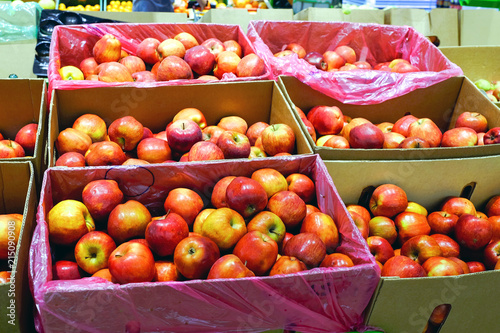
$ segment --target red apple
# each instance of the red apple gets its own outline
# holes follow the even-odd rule
[[[397,238],[397,232],[395,224],[393,220],[387,217],[383,216],[376,216],[369,220],[369,236],[377,236],[381,237],[385,239],[392,245]]]
[[[189,151],[188,156],[188,161],[196,161],[217,160],[224,159],[225,157],[223,152],[216,144],[209,141],[199,141],[193,145]]]
[[[155,275],[155,263],[153,255],[150,249],[146,246],[137,242],[125,242],[117,247],[111,254],[108,261],[110,274],[121,284],[144,282],[148,282],[152,281]]]
[[[492,235],[492,225],[487,219],[476,217],[475,215],[463,214],[458,220],[455,226],[455,238],[460,245],[471,250],[479,250],[483,248],[491,241]]]
[[[186,49],[184,45],[179,41],[175,39],[171,38],[169,38],[164,40],[158,45],[156,50],[159,54],[160,59],[162,59],[173,55],[183,59],[186,53]]]
[[[326,249],[325,245],[319,237],[314,233],[300,233],[290,238],[286,243],[283,249],[283,254],[286,256],[295,257],[303,262],[310,269],[319,266],[325,257],[326,255]]]
[[[217,38],[209,38],[204,41],[201,44],[209,49],[215,57],[217,57],[219,53],[225,50],[225,47],[223,43]]]
[[[141,139],[137,146],[137,157],[142,160],[146,161],[149,163],[161,163],[168,160],[172,159],[172,153],[167,141],[152,137],[151,138]]]
[[[298,273],[298,272],[307,270],[307,266],[303,262],[298,259],[294,257],[286,256],[280,256],[271,269],[269,276],[288,274]]]
[[[75,246],[74,253],[76,261],[79,267],[89,274],[93,274],[100,270],[108,267],[108,259],[112,252],[116,249],[116,245],[114,241],[107,233],[100,231],[91,231],[80,238]]]
[[[173,262],[160,260],[161,261],[156,261],[155,264],[156,272],[153,281],[157,281],[161,282],[168,281],[179,281],[180,279],[180,274],[177,268]]]
[[[149,246],[154,253],[160,256],[165,256],[172,255],[178,243],[189,235],[189,227],[185,220],[179,215],[170,211],[162,218],[153,220],[147,226],[145,233],[145,238],[149,245]]]
[[[262,141],[262,145],[267,155],[273,156],[279,153],[287,153],[292,154],[295,148],[295,135],[291,127],[285,124],[280,123],[268,126],[261,134]]]
[[[85,158],[81,153],[73,152],[68,152],[63,154],[58,157],[55,163],[55,166],[77,167],[83,167],[87,164],[85,162]]]
[[[431,230],[426,217],[420,214],[409,212],[402,212],[396,216],[394,221],[398,232],[398,239],[400,244],[404,244],[407,240],[415,236],[420,235],[429,235]]]
[[[389,259],[394,256],[394,252],[392,247],[390,243],[385,239],[381,237],[377,236],[371,236],[367,238],[368,248],[377,261],[383,264]]]
[[[253,124],[249,126],[245,134],[248,138],[250,142],[251,145],[254,146],[256,141],[258,137],[260,137],[264,129],[268,127],[270,125],[265,122],[261,122],[261,121]]]
[[[443,258],[444,257],[459,257],[460,253],[460,247],[458,243],[449,236],[442,234],[433,234],[429,236],[431,237],[437,241],[441,249]]]
[[[392,217],[402,212],[407,208],[408,204],[407,196],[404,190],[400,187],[396,185],[392,184],[384,184],[377,187],[372,194],[370,199],[369,206],[371,213],[375,216],[381,216]]]
[[[121,165],[128,159],[121,147],[116,143],[112,141],[103,141],[91,144],[86,153],[85,154],[85,161],[88,166],[96,166],[117,165]]]
[[[107,126],[104,120],[99,116],[95,114],[91,114],[87,113],[80,116],[75,120],[72,126],[75,129],[87,134],[91,138],[93,143],[105,140],[107,135]]]
[[[168,125],[166,129],[166,133],[168,144],[173,151],[180,153],[184,153],[188,152],[195,143],[202,140],[202,132],[200,128],[197,123],[192,120],[188,119],[180,119],[175,121]]]
[[[108,218],[109,214],[116,206],[122,202],[124,196],[116,181],[111,179],[101,179],[89,182],[84,188],[82,192],[82,201],[88,209],[91,215],[95,221],[102,221]]]
[[[312,124],[319,135],[339,134],[342,129],[344,125],[344,120],[342,111],[338,107],[334,106],[326,106],[320,105],[312,108],[307,114],[307,118]]]
[[[289,190],[288,189],[289,186],[286,178],[280,172],[275,169],[271,168],[264,168],[256,170],[252,173],[251,178],[259,183],[264,189],[266,193],[268,198],[269,198],[277,192]],[[313,185],[314,188],[314,182]]]
[[[66,128],[59,133],[57,138],[55,144],[58,154],[61,155],[67,152],[76,152],[84,155],[92,143],[91,138],[86,134],[78,130],[71,128]],[[0,142],[7,142],[11,140],[1,140]],[[2,155],[2,151],[0,151],[0,157],[5,157]]]
[[[190,226],[192,225],[195,219],[199,212],[203,209],[204,205],[203,201],[200,195],[196,192],[190,189],[186,188],[175,188],[170,191],[167,196],[164,203],[164,208],[166,212],[171,212],[179,214],[186,222]]]
[[[201,227],[201,234],[206,237],[210,238],[218,246],[220,250],[225,251],[233,248],[236,244],[247,232],[246,224],[244,218],[239,213],[232,209],[225,207],[219,208],[207,216]]]
[[[473,112],[465,111],[459,115],[455,123],[454,127],[467,127],[473,129],[476,133],[482,132],[486,132],[488,129],[488,122],[485,116],[477,112]]]
[[[393,126],[392,131],[400,134],[406,137],[410,136],[409,132],[409,128],[412,123],[418,120],[418,118],[410,114],[411,115],[406,115],[400,118],[395,122]]]
[[[47,219],[49,239],[53,244],[64,245],[73,245],[85,234],[95,229],[95,224],[86,206],[82,202],[70,199],[67,199],[59,202],[50,209]]]
[[[224,74],[233,73],[235,76],[237,72],[237,67],[241,60],[241,57],[234,52],[230,51],[226,48],[226,50],[221,52],[217,57],[215,66],[214,67],[214,74],[218,79],[222,79]]]
[[[227,40],[223,42],[223,46],[224,45],[226,51],[231,51],[235,53],[240,57],[242,57],[242,50],[241,46],[237,41],[233,40]]]
[[[268,197],[265,189],[259,182],[251,178],[240,176],[232,180],[226,188],[226,200],[228,207],[236,211],[244,217],[242,218],[248,218],[253,216],[264,209],[265,209],[268,202]]]
[[[206,280],[215,279],[231,279],[238,278],[251,277],[256,276],[239,257],[234,254],[226,254],[218,259],[211,267]]]
[[[279,216],[287,228],[287,230],[295,227],[299,225],[303,220],[306,216],[306,205],[304,201],[295,193],[291,191],[282,191],[275,194],[268,200],[267,209],[272,212]]]
[[[262,276],[269,272],[276,261],[278,253],[278,245],[273,239],[266,234],[256,230],[250,231],[246,234],[238,241],[233,250],[233,254],[237,256],[241,261],[245,263],[245,266],[258,276]]]
[[[102,37],[94,44],[92,53],[97,63],[111,62],[115,62],[120,59],[121,51],[121,43],[116,37],[111,34],[106,34]]]
[[[228,206],[226,200],[226,191],[227,187],[229,184],[236,176],[227,176],[222,178],[215,184],[215,185],[212,192],[211,198],[211,202],[214,207],[217,208],[227,207]]]
[[[365,123],[352,128],[350,131],[348,140],[351,148],[376,149],[383,148],[384,140],[385,140],[383,132],[376,126],[371,123]]]
[[[448,213],[444,211],[436,211],[429,214],[427,218],[432,233],[450,235],[454,233],[455,225],[459,218],[457,215]]]
[[[110,212],[107,225],[107,232],[118,244],[122,243],[133,238],[144,238],[146,227],[151,221],[151,215],[148,209],[141,203],[135,200],[129,200],[124,203],[118,205]]]
[[[220,251],[216,244],[209,238],[202,236],[191,236],[183,239],[177,246],[174,253],[174,263],[181,274],[188,279],[195,279],[206,278],[212,266],[220,257]]]
[[[474,204],[469,200],[465,198],[459,197],[447,197],[441,206],[441,210],[446,212],[449,214],[454,214],[460,217],[464,214],[476,215],[476,210]]]
[[[337,227],[332,217],[327,214],[320,212],[308,214],[303,220],[301,226],[300,233],[314,233],[320,237],[324,244],[326,248],[326,253],[333,253],[340,244],[340,235]]]
[[[193,79],[193,75],[192,70],[188,63],[183,59],[175,55],[171,55],[163,59],[158,67],[156,76],[158,81],[165,81],[185,79]]]
[[[136,56],[140,57],[145,63],[152,65],[160,61],[160,56],[156,48],[160,45],[160,41],[155,38],[149,37],[142,40],[137,47],[136,52]]]
[[[275,214],[269,211],[262,211],[257,214],[248,222],[247,227],[247,232],[255,231],[259,231],[266,234],[278,244],[281,244],[285,236],[286,232],[286,228],[284,224],[280,218]]]
[[[402,278],[424,277],[428,275],[421,265],[408,257],[400,255],[396,255],[386,261],[381,271],[381,276],[397,276]]]
[[[25,155],[33,156],[36,143],[38,127],[38,123],[31,123],[22,127],[16,134],[14,142],[15,141],[23,148]]]
[[[52,280],[69,280],[80,279],[82,278],[82,274],[81,270],[76,262],[65,260],[60,260],[55,262],[52,266]]]
[[[344,254],[340,253],[333,253],[325,256],[324,260],[321,262],[320,267],[350,267],[354,266],[352,259],[348,256]]]
[[[180,41],[184,46],[186,50],[186,51],[195,46],[199,45],[199,44],[196,38],[191,34],[187,32],[181,32],[174,36],[174,39]]]
[[[225,159],[240,158],[248,158],[250,154],[251,146],[249,141],[247,137],[239,132],[235,131],[229,131],[227,130],[221,133],[217,141],[217,145],[222,151]]]
[[[119,62],[127,68],[131,74],[138,72],[145,71],[146,71],[146,66],[144,61],[139,57],[133,55],[129,55],[119,60]]]
[[[264,61],[260,57],[253,53],[252,53],[243,57],[237,66],[236,71],[236,75],[239,77],[252,77],[264,75],[266,73],[266,69]]]
[[[444,256],[437,240],[428,235],[418,235],[413,237],[412,237],[403,243],[401,249],[401,255],[406,256],[417,262],[422,265],[426,260],[432,257],[439,256]]]
[[[473,146],[477,145],[478,139],[476,131],[470,128],[466,127],[455,127],[457,128],[450,129],[444,132],[442,137],[441,146],[444,147],[456,147]]]
[[[144,129],[142,124],[137,119],[132,116],[125,116],[115,120],[109,125],[108,130],[109,139],[114,142],[118,144],[124,151],[130,151],[136,148],[137,145],[142,138],[144,133]]]
[[[427,276],[454,276],[464,274],[464,272],[460,265],[452,260],[451,258],[448,258],[437,256],[427,259],[422,266],[427,274]]]

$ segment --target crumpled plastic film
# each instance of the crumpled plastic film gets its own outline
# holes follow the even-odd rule
[[[194,23],[176,24],[169,23],[161,24],[102,23],[98,24],[72,25],[68,26],[56,26],[53,31],[50,49],[48,72],[49,86],[49,95],[53,89],[70,89],[119,86],[152,87],[150,86],[208,83],[197,79],[150,82],[128,82],[124,83],[118,82],[109,83],[97,81],[79,80],[61,80],[58,70],[63,66],[69,65],[78,66],[83,59],[92,56],[92,49],[97,40],[106,34],[113,34],[122,43],[122,48],[129,53],[134,54],[140,42],[149,37],[157,38],[160,42],[168,38],[172,38],[180,32],[187,32],[192,34],[200,43],[209,38],[214,37],[223,41],[234,39],[241,45],[243,55],[255,53],[252,45],[242,30],[239,25],[209,24]],[[260,76],[239,78],[231,73],[225,73],[221,81],[243,81],[269,79],[271,74],[267,72]]]
[[[253,44],[257,54],[268,64],[274,78],[280,75],[293,76],[317,90],[346,104],[376,104],[408,93],[416,89],[428,87],[454,76],[464,75],[460,67],[448,60],[427,38],[411,27],[342,22],[272,21],[251,21],[248,28],[247,36]],[[409,60],[411,64],[419,68],[421,72],[397,73],[375,70],[362,70],[331,72],[322,71],[293,55],[285,57],[273,57],[291,42],[300,44],[309,52],[315,51],[321,54],[328,50],[332,50],[341,45],[351,46],[359,57],[364,53],[366,61],[373,65],[399,58]]]
[[[364,312],[380,279],[380,271],[363,238],[347,212],[335,188],[324,164],[317,154],[244,161],[222,161],[122,167],[50,168],[45,174],[37,218],[37,224],[30,250],[30,282],[36,305],[36,327],[39,332],[146,332],[157,331],[180,332],[260,332],[271,329],[286,329],[307,332],[344,332],[354,330],[362,331],[368,329],[363,323]],[[227,175],[249,175],[259,168],[275,168],[285,175],[300,171],[315,179],[319,208],[334,217],[343,238],[338,251],[350,255],[356,265],[352,267],[320,268],[289,275],[250,278],[138,283],[122,285],[111,283],[99,278],[86,278],[68,281],[51,281],[51,258],[46,217],[51,207],[60,200],[79,197],[86,183],[92,180],[105,178],[136,185],[142,189],[135,191],[129,186],[135,199],[143,203],[152,211],[160,214],[163,202],[170,190],[179,186],[191,188],[207,199],[216,181]],[[154,183],[142,176],[147,173],[154,176]]]
[[[42,8],[35,2],[29,2],[15,6],[12,6],[10,2],[0,2],[0,43],[12,42],[37,39],[38,27]]]

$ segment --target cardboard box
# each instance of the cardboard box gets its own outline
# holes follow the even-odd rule
[[[0,260],[0,271],[8,271],[15,272],[11,277],[11,282],[0,284],[0,325],[0,331],[16,333],[34,332],[33,317],[33,301],[29,285],[28,276],[29,248],[34,227],[37,201],[37,195],[34,176],[34,169],[31,162],[24,161],[22,162],[0,162],[0,169],[0,214],[23,214],[23,222],[14,256],[9,253],[9,260]]]
[[[302,134],[299,123],[293,115],[289,105],[275,81],[255,81],[253,82],[239,82],[218,84],[169,86],[150,88],[117,87],[111,88],[95,88],[79,90],[56,90],[52,103],[49,118],[49,137],[47,146],[50,166],[54,166],[57,155],[54,148],[54,144],[60,131],[71,126],[78,117],[85,113],[94,113],[102,117],[108,126],[115,120],[126,115],[133,116],[145,126],[151,129],[155,133],[165,130],[166,126],[178,111],[187,107],[196,107],[203,112],[207,120],[207,124],[215,125],[222,117],[232,115],[243,117],[249,125],[259,121],[264,121],[268,123],[285,123],[291,127],[296,134],[296,154],[307,154],[312,152],[306,138]]]
[[[37,140],[33,156],[28,156],[20,158],[7,159],[12,162],[17,162],[28,161],[33,163],[35,176],[35,184],[40,188],[42,178],[46,165],[46,159],[45,150],[47,110],[46,99],[46,85],[44,79],[0,79],[0,99],[2,102],[0,105],[0,131],[5,139],[9,139],[14,140],[17,132],[24,126],[30,123],[38,123]]]
[[[387,332],[395,332],[422,333],[433,308],[442,303],[451,304],[451,310],[439,333],[461,332],[499,332],[500,323],[495,319],[500,309],[492,290],[496,290],[500,282],[500,271],[486,271],[486,272],[447,277],[397,278],[382,277],[367,312],[366,324],[383,328]],[[492,196],[500,194],[500,182],[497,176],[500,171],[500,155],[486,157],[417,161],[325,161],[328,170],[344,203],[357,203],[363,190],[369,186],[376,186],[386,183],[393,183],[404,189],[409,200],[422,204],[430,212],[437,210],[446,196],[460,196],[469,197],[479,211],[484,211],[484,206]]]
[[[384,11],[377,9],[352,9],[348,15],[344,13],[343,9],[337,8],[321,8],[309,7],[294,15],[294,20],[309,21],[340,21],[364,23],[371,23],[384,24]]]
[[[491,81],[500,81],[500,63],[497,61],[491,61],[491,59],[496,59],[500,54],[500,46],[462,46],[458,47],[444,47],[440,48],[441,52],[451,61],[459,66],[467,77],[473,82],[474,82],[480,79],[485,79]],[[496,102],[496,106],[500,107],[500,102]]]
[[[460,36],[460,46],[467,46],[478,45],[485,46],[489,45],[494,46],[499,44],[496,32],[500,29],[500,13],[497,9],[487,8],[478,10],[461,10],[459,14]]]
[[[339,107],[344,114],[353,118],[358,117],[366,118],[374,123],[378,123],[386,121],[393,123],[409,112],[418,118],[431,118],[442,131],[453,127],[458,115],[466,111],[476,111],[481,113],[487,118],[490,128],[500,126],[500,116],[499,109],[492,104],[485,95],[481,93],[469,79],[463,76],[459,77],[454,77],[426,88],[418,89],[407,94],[378,104],[362,105],[344,104],[313,89],[295,78],[282,76],[278,79],[280,85],[292,106],[296,105],[305,112],[317,105],[329,105]],[[303,123],[299,122],[313,150],[326,160],[398,160],[454,158],[493,155],[500,154],[500,145],[493,145],[466,147],[411,149],[336,149],[328,147],[316,146]],[[298,120],[298,113],[294,110]]]
[[[246,9],[234,8],[225,8],[223,9],[211,9],[203,14],[200,20],[201,23],[235,24],[240,25],[243,31],[246,32],[248,25],[251,20],[263,20],[274,21],[293,20],[293,9],[260,9],[251,12]]]
[[[35,56],[35,47],[37,43],[37,39],[32,39],[30,40],[7,43],[0,43],[0,58],[8,65],[4,66],[0,66],[0,78],[8,78],[12,74],[16,74],[20,78],[38,78],[33,72],[33,64]]]
[[[199,332],[233,332],[238,331],[257,332],[273,329],[286,329],[323,332],[327,326],[329,331],[345,332],[355,328],[363,329],[363,312],[379,280],[379,271],[359,231],[352,221],[338,196],[321,159],[316,155],[303,155],[283,158],[162,164],[136,167],[50,168],[45,174],[34,239],[32,246],[31,275],[37,307],[45,332],[79,332],[91,329],[97,332],[125,331],[125,327],[140,327],[140,331]],[[144,283],[114,284],[99,278],[87,278],[79,280],[52,281],[50,273],[51,257],[45,255],[49,251],[46,217],[53,205],[65,199],[79,197],[83,188],[89,181],[106,178],[116,180],[124,191],[125,196],[141,202],[156,216],[162,212],[164,199],[172,188],[187,187],[197,191],[206,201],[218,179],[230,175],[248,176],[260,168],[274,168],[284,174],[300,172],[310,176],[315,182],[319,208],[334,218],[342,236],[342,244],[337,250],[352,256],[355,267],[320,268],[288,275],[234,279],[200,280]]]
[[[440,41],[440,46],[459,46],[459,35],[458,10],[454,8],[435,8],[429,11],[423,9],[409,8],[391,8],[385,10],[385,24],[404,26],[405,25],[414,27],[418,31],[426,36],[437,36]]]

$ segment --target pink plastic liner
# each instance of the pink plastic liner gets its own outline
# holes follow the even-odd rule
[[[177,163],[147,166],[75,168],[50,168],[45,173],[37,216],[37,224],[30,250],[30,282],[36,305],[36,327],[39,332],[125,332],[158,331],[181,332],[260,332],[271,329],[286,329],[307,332],[342,332],[368,329],[363,323],[363,313],[380,279],[380,271],[364,240],[346,210],[321,159],[316,155],[258,159],[243,161],[221,161],[194,163]],[[90,181],[105,178],[117,180],[128,199],[132,198],[143,203],[155,214],[163,214],[163,203],[169,190],[181,186],[196,190],[207,202],[215,182],[226,175],[250,175],[256,169],[275,168],[285,175],[295,172],[301,172],[315,178],[319,208],[334,217],[343,239],[338,251],[349,255],[357,266],[347,268],[319,268],[287,276],[257,277],[239,279],[195,280],[184,282],[157,282],[120,285],[96,278],[67,281],[51,281],[51,251],[49,246],[46,216],[53,205],[63,199],[80,199],[83,187]]]
[[[253,44],[258,55],[268,64],[274,78],[280,75],[293,76],[317,90],[345,104],[376,104],[403,95],[416,89],[427,87],[463,73],[460,67],[451,62],[424,36],[411,27],[341,22],[274,21],[251,21],[248,28],[247,36]],[[355,51],[359,59],[361,54],[365,54],[366,61],[373,65],[399,58],[408,60],[422,71],[402,74],[375,70],[362,70],[335,72],[322,71],[293,55],[285,57],[274,57],[274,54],[282,50],[291,42],[300,44],[309,52],[316,51],[322,53],[328,50],[332,50],[341,45],[351,46]]]
[[[92,24],[63,26],[56,26],[53,31],[49,56],[48,75],[50,96],[53,89],[73,89],[95,87],[123,86],[146,87],[166,85],[194,84],[208,82],[199,80],[181,80],[150,82],[146,83],[142,82],[110,83],[96,81],[78,80],[73,81],[61,80],[58,70],[63,66],[69,65],[78,66],[83,59],[91,57],[94,44],[103,36],[109,33],[114,35],[121,42],[123,50],[135,55],[137,47],[142,40],[149,37],[157,38],[160,42],[168,38],[172,38],[180,32],[187,32],[192,34],[200,44],[206,39],[214,37],[224,41],[232,39],[237,41],[242,47],[243,55],[256,52],[239,25],[189,23],[181,24],[177,23],[153,24],[107,23],[105,24]],[[270,73],[266,72],[263,76],[239,78],[231,73],[225,74],[221,81],[245,81],[270,78]]]

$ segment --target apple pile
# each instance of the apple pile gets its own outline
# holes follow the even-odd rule
[[[12,213],[10,214],[0,214],[0,284],[10,282],[12,268],[14,261],[14,255],[16,251],[16,247],[18,242],[23,220],[23,214]],[[2,270],[7,268],[9,266],[9,270]]]
[[[370,198],[368,208],[362,205],[354,204],[347,205],[347,210],[365,238],[369,248],[381,268],[382,276],[398,276],[402,278],[432,276],[450,276],[478,272],[487,270],[500,269],[500,194],[491,197],[484,208],[484,212],[479,211],[470,200],[460,197],[448,197],[443,200],[439,210],[428,213],[427,209],[418,203],[410,201],[402,188],[393,184],[382,184],[375,189]]]
[[[385,62],[381,62],[373,65],[366,61],[360,60],[354,49],[346,45],[337,46],[334,50],[328,50],[323,53],[315,51],[307,52],[304,47],[297,43],[291,43],[283,46],[284,49],[274,54],[275,57],[285,57],[294,54],[316,68],[321,70],[330,72],[356,70],[362,69],[367,70],[377,70],[400,73],[417,72],[421,70],[412,64],[407,59],[398,58]]]
[[[132,165],[182,161],[199,161],[238,158],[251,158],[271,156],[291,155],[295,148],[295,135],[291,127],[281,123],[269,125],[265,122],[258,122],[249,126],[245,120],[238,116],[228,116],[221,118],[217,124],[208,126],[204,114],[198,108],[184,108],[175,115],[164,131],[155,134],[132,116],[127,116],[116,119],[108,126],[102,118],[94,114],[85,114],[77,118],[71,127],[63,130],[58,134],[55,144],[58,155],[55,165],[73,167],[113,165]]]
[[[273,168],[263,168],[255,171],[249,176],[225,176],[218,180],[205,202],[200,194],[189,188],[177,187],[169,191],[163,200],[164,216],[154,216],[142,202],[125,198],[116,180],[104,179],[94,180],[85,185],[81,193],[81,200],[67,199],[60,201],[51,208],[47,216],[49,239],[54,255],[52,270],[54,279],[74,279],[91,276],[104,278],[112,282],[121,284],[139,282],[226,278],[235,278],[294,273],[319,267],[350,267],[355,265],[349,256],[335,251],[340,244],[341,240],[336,223],[331,216],[320,211],[316,204],[316,187],[314,181],[305,173],[292,173],[286,176]]]
[[[225,74],[241,77],[259,76],[265,74],[266,70],[263,60],[253,53],[243,56],[241,44],[234,40],[227,40],[223,42],[216,38],[209,38],[200,43],[193,35],[187,32],[181,32],[171,38],[161,41],[155,38],[149,37],[141,41],[137,47],[136,54],[129,54],[122,49],[120,40],[111,34],[106,34],[97,41],[93,47],[93,56],[86,58],[80,62],[79,67],[71,66],[64,66],[58,71],[62,79],[95,80],[105,82],[140,82],[165,81],[183,79],[195,79],[211,81],[222,79]]]
[[[484,90],[489,99],[493,102],[500,102],[500,81],[495,81],[491,82],[488,80],[482,79],[477,80],[473,83],[477,86],[476,87],[482,90]]]
[[[409,148],[450,147],[459,147],[494,144],[500,142],[500,127],[494,127],[488,130],[488,122],[485,116],[477,112],[464,112],[458,116],[454,128],[442,131],[431,118],[418,118],[410,114],[399,118],[395,123],[385,122],[375,124],[366,118],[358,117],[352,118],[343,114],[337,106],[318,105],[310,109],[306,115],[299,107],[295,108],[316,145],[320,146],[343,149],[348,148],[378,149]]]
[[[19,157],[32,156],[34,153],[36,142],[38,128],[38,124],[34,123],[31,123],[24,126],[18,130],[14,139],[15,140],[8,139],[4,139],[4,137],[0,132],[0,158],[15,158]]]

